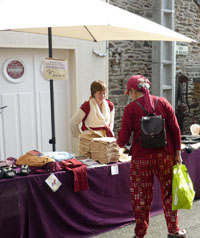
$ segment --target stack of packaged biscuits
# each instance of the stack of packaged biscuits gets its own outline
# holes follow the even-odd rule
[[[101,164],[113,162],[117,162],[119,159],[119,148],[116,142],[116,138],[112,137],[100,137],[98,138],[93,138],[91,141],[91,146],[90,144],[91,152],[91,158],[96,161],[99,161]]]
[[[87,158],[91,158],[91,143],[92,139],[96,138],[99,136],[92,134],[80,134],[79,137],[79,142],[78,151],[79,155],[83,156]]]

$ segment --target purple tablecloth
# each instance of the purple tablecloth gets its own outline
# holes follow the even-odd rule
[[[193,182],[195,193],[196,191],[195,197],[196,199],[200,199],[200,150],[195,150],[191,153],[182,152],[182,156],[183,162],[186,166],[188,170],[190,176]]]
[[[88,176],[89,190],[87,190],[76,193],[74,191],[73,173],[69,171],[65,171],[54,173],[63,185],[55,193],[51,191],[44,181],[50,174],[34,175],[30,175],[26,177],[16,177],[12,179],[0,179],[0,237],[5,238],[74,238],[89,237],[124,225],[134,221],[134,217],[132,211],[129,188],[129,163],[118,163],[119,171],[119,175],[111,175],[111,165],[103,167],[88,169]],[[198,198],[200,193],[199,186],[200,181],[197,177],[200,166],[198,158],[200,152],[196,151],[191,154],[187,154],[183,153],[183,159],[187,166],[194,183]],[[152,206],[151,215],[162,213],[162,205],[160,195],[160,191],[157,179],[155,179],[154,190],[154,194]]]

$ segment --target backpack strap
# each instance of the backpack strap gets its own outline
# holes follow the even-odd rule
[[[140,106],[142,110],[148,114],[148,113],[141,104],[137,101],[135,102]]]
[[[143,111],[147,113],[148,116],[149,114],[144,108],[138,101],[135,102],[141,107]],[[154,107],[154,109],[153,114],[155,112],[158,102],[159,97],[157,97],[156,100]]]
[[[158,102],[159,97],[157,95],[156,101],[154,107],[154,111],[152,112],[155,112]]]

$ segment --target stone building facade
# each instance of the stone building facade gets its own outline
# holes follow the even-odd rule
[[[115,105],[116,110],[115,123],[115,135],[120,127],[124,108],[129,101],[128,96],[124,95],[127,79],[134,74],[142,74],[151,80],[152,70],[152,41],[109,41],[109,98]],[[189,128],[191,124],[196,123],[200,124],[200,51],[199,53],[200,43],[196,42],[190,43],[182,43],[180,42],[176,44],[186,48],[186,52],[180,53],[176,55],[176,103],[176,108],[175,108],[181,129],[183,134],[190,134]],[[200,9],[193,0],[175,0],[175,31],[192,38],[198,41],[200,38]],[[153,0],[142,0],[138,1],[134,0],[109,0],[110,4],[117,6],[151,20],[153,17]]]
[[[177,32],[184,34],[196,40],[196,43],[184,44],[182,42],[182,45],[188,46],[188,55],[176,55],[176,70],[177,74],[181,73],[187,77],[186,82],[177,82],[182,89],[182,100],[177,101],[176,108],[177,116],[179,119],[180,124],[182,124],[182,134],[190,134],[189,126],[194,123],[200,124],[200,43],[198,42],[200,39],[200,7],[197,6],[194,0],[175,0],[176,13],[175,24]],[[185,99],[188,97],[188,100]]]

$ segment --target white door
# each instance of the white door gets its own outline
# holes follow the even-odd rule
[[[0,107],[7,106],[6,108],[0,110],[0,159],[2,160],[11,156],[16,158],[30,150],[37,149],[44,152],[47,151],[52,151],[52,145],[48,143],[52,136],[51,131],[50,95],[50,89],[49,82],[42,77],[42,60],[48,56],[48,50],[44,49],[2,49],[1,47],[0,52]],[[69,81],[65,80],[66,81],[54,81],[55,118],[56,142],[56,151],[69,151],[71,147],[70,141],[69,128],[70,107],[69,86]],[[54,50],[53,53],[54,58],[68,59],[68,50]],[[19,64],[17,69],[9,62],[20,62],[22,66]],[[20,77],[15,75],[16,72],[21,73]]]

